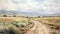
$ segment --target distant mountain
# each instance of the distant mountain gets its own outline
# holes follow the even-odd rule
[[[60,13],[50,14],[45,14],[41,13],[41,15],[38,11],[37,13],[35,12],[28,12],[16,11],[12,11],[0,10],[0,14],[4,14],[13,15],[17,15],[28,16],[60,16]]]
[[[30,16],[40,16],[41,15],[42,16],[44,14],[41,14],[33,12],[28,12],[16,11],[12,11],[0,10],[0,14],[4,14],[13,15],[19,15]]]
[[[60,13],[56,13],[54,14],[48,14],[45,16],[60,16]]]

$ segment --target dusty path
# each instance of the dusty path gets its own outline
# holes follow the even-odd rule
[[[33,28],[26,32],[28,33],[25,34],[49,34],[49,30],[46,26],[41,23],[37,21],[32,20],[32,21],[35,25]]]

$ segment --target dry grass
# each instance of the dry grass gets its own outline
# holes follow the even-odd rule
[[[16,17],[0,17],[0,22],[4,22],[13,21],[28,21],[30,19],[26,18]]]
[[[44,17],[46,18],[33,18],[35,19],[33,20],[40,21],[50,24],[54,24],[60,22],[60,17],[46,17],[48,18]]]
[[[32,18],[32,20],[34,20],[35,21],[34,23],[34,26],[30,29],[29,30],[22,34],[51,34],[48,32],[49,31],[48,28],[45,25],[43,26],[43,24],[42,24],[42,26],[41,26],[40,21],[41,23],[43,22],[43,23],[45,23],[49,25],[50,24],[54,25],[56,23],[52,21],[52,20],[56,20],[59,21],[60,19],[59,17],[51,17],[51,18],[49,17],[49,18]],[[29,18],[21,18],[21,17],[0,17],[0,22],[8,22],[8,21],[29,21]],[[17,28],[15,26],[13,27],[12,25],[12,28],[15,29],[16,28],[16,29],[18,32],[17,33],[19,33],[19,28]],[[51,20],[52,22],[49,22]],[[39,23],[37,21],[39,21]],[[36,21],[35,20],[36,20]],[[36,23],[35,23],[36,22]],[[56,25],[57,26],[57,25]],[[15,28],[14,28],[15,27]]]
[[[48,25],[48,26],[50,29],[52,28],[52,30],[51,31],[49,30],[50,32],[52,32],[51,34],[53,33],[53,34],[60,34],[59,30],[60,31],[60,17],[47,17],[47,18],[46,17],[45,18],[36,18],[36,19],[33,19],[37,21],[42,22],[44,24]],[[56,31],[56,30],[58,30]],[[52,31],[53,31],[53,32]],[[55,33],[54,33],[55,32]]]

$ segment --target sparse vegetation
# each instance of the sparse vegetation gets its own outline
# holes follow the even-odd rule
[[[44,30],[48,30],[49,31],[48,29],[50,28],[50,29],[53,29],[50,31],[50,34],[51,32],[54,34],[54,32],[57,34],[55,31],[55,30],[60,30],[60,26],[59,23],[60,23],[60,18],[59,17],[56,18],[55,17],[53,18],[52,16],[51,18],[49,17],[49,18],[22,18],[22,17],[0,17],[0,32],[1,34],[38,34],[42,32],[46,32]],[[43,30],[41,32],[39,32],[40,31],[40,28]],[[41,23],[43,26],[40,26],[40,24],[39,23]],[[46,26],[46,28],[42,28]],[[39,23],[37,23],[37,20]],[[54,30],[54,32],[52,32]],[[36,21],[34,22],[34,21]],[[36,24],[35,23],[36,22]],[[46,28],[48,28],[46,29]],[[48,34],[46,33],[46,34]],[[33,21],[32,21],[33,20]],[[36,24],[37,24],[37,25]],[[37,30],[36,30],[37,29]]]
[[[10,21],[10,19],[6,21],[5,19],[0,19],[4,21],[0,21],[1,23],[0,23],[0,32],[2,32],[1,34],[6,32],[6,34],[10,33],[9,34],[14,34],[15,33],[15,34],[22,34],[23,32],[26,32],[27,30],[34,26],[32,25],[33,23],[31,21],[15,21],[14,19],[13,21]],[[4,29],[5,32],[3,32]],[[32,26],[30,26],[31,24]],[[1,28],[2,26],[3,28]],[[5,28],[3,29],[3,28]],[[2,31],[1,30],[2,29]],[[4,20],[5,20],[5,21]]]

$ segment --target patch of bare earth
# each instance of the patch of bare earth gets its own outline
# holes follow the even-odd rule
[[[39,22],[37,21],[33,21],[35,25],[35,26],[26,32],[25,34],[50,34],[49,32],[49,28],[48,30],[47,27]]]

